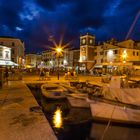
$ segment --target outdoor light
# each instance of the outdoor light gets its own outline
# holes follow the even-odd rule
[[[51,66],[53,62],[51,60],[50,62]]]
[[[127,55],[127,54],[126,50],[124,50],[122,55],[123,59],[126,59]]]
[[[67,60],[64,59],[63,63],[64,61],[64,65],[67,65]]]
[[[59,65],[60,57],[64,56],[63,55],[63,53],[64,49],[70,45],[70,42],[64,45],[62,44],[63,38],[63,36],[61,36],[59,43],[60,44],[57,44],[54,38],[52,37],[54,36],[50,36],[49,42],[50,41],[53,43],[54,47],[50,49],[53,49],[55,51],[56,57],[58,61],[58,64],[57,77],[59,81]]]
[[[114,58],[113,51],[114,50],[109,50],[107,53],[107,58],[108,62],[112,62]]]
[[[57,47],[56,50],[57,53],[61,53],[62,52],[62,48],[61,47]]]
[[[113,54],[113,50],[109,50],[108,53],[109,56],[112,56]]]

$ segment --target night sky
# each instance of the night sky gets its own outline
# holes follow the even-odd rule
[[[131,25],[135,17],[140,9],[140,0],[0,0],[0,36],[11,36],[16,37],[21,39],[25,42],[25,46],[26,52],[38,52],[48,48],[49,45],[53,45],[48,40],[49,36],[53,36],[58,43],[61,36],[65,37],[63,41],[64,44],[72,40],[71,46],[77,45],[79,39],[79,35],[87,32],[91,33],[95,35],[97,41],[104,41],[108,39],[114,38],[120,41],[124,40]],[[140,16],[129,38],[136,40],[140,40]]]

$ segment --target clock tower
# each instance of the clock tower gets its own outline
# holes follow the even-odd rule
[[[94,61],[94,55],[95,41],[95,36],[91,35],[90,35],[87,33],[86,35],[80,36],[80,60],[79,62],[84,65],[86,65],[86,69],[91,69],[87,67],[89,66],[90,67],[89,65],[93,65]]]

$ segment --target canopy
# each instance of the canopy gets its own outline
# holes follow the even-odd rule
[[[134,65],[134,67],[133,65],[134,69],[139,69],[140,71],[140,65]]]
[[[9,60],[0,60],[0,66],[18,66],[18,64],[16,64],[16,63]]]

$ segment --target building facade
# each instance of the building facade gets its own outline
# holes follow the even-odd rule
[[[33,54],[26,54],[25,57],[25,67],[28,68],[37,68],[39,64],[40,66],[42,59],[41,55]]]
[[[5,46],[0,45],[0,66],[17,66],[17,64],[11,61],[11,48],[9,48]]]
[[[71,49],[73,50],[69,50],[68,57],[67,62],[68,60],[68,65],[70,68],[74,68],[78,66],[79,67],[80,53],[80,49]]]
[[[19,39],[10,37],[0,37],[0,44],[8,47],[11,48],[11,60],[16,63],[20,66],[25,65],[23,64],[24,62],[24,50],[25,50],[24,46],[24,42]]]
[[[104,66],[120,68],[127,67],[135,67],[136,63],[138,65],[140,65],[140,47],[139,43],[137,43],[132,40],[125,40],[127,41],[117,42],[105,42],[101,45],[96,46],[95,55],[95,66]]]

